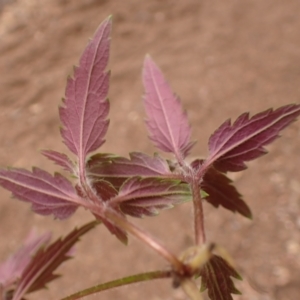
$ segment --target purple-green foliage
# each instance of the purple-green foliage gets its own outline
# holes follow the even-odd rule
[[[270,109],[250,117],[248,113],[243,113],[232,125],[230,120],[225,121],[211,136],[208,143],[209,154],[206,159],[197,159],[189,163],[185,160],[194,144],[191,140],[191,130],[186,113],[181,106],[180,99],[173,93],[160,70],[148,55],[145,60],[143,70],[143,81],[145,90],[144,103],[147,118],[146,122],[150,138],[160,151],[174,153],[174,161],[170,162],[157,154],[153,156],[137,152],[130,153],[128,158],[112,154],[102,153],[91,154],[103,145],[109,124],[108,116],[109,110],[108,92],[110,72],[106,71],[109,58],[111,23],[111,18],[107,18],[100,26],[84,51],[79,64],[74,70],[74,77],[68,79],[64,101],[59,110],[62,125],[61,134],[64,142],[68,148],[76,157],[75,162],[65,154],[50,150],[45,150],[41,153],[68,172],[76,179],[73,185],[67,178],[57,173],[53,176],[47,172],[38,168],[33,168],[31,172],[23,169],[0,169],[0,185],[11,192],[16,199],[32,203],[32,211],[42,215],[53,214],[55,218],[64,219],[69,217],[80,207],[90,210],[93,216],[104,224],[110,232],[123,242],[127,242],[127,232],[133,233],[159,252],[163,252],[146,238],[137,233],[138,229],[127,221],[126,215],[137,217],[157,215],[161,209],[167,209],[192,199],[195,211],[195,242],[198,247],[205,243],[202,203],[203,199],[216,207],[221,206],[233,212],[237,212],[246,217],[251,218],[251,211],[227,175],[228,171],[235,172],[245,170],[245,163],[266,153],[264,147],[278,137],[279,132],[295,120],[300,114],[300,105],[291,104],[274,110]],[[77,230],[70,233],[66,239],[47,246],[48,242],[38,244],[40,248],[31,261],[13,258],[19,267],[15,269],[8,267],[0,268],[0,282],[12,300],[21,299],[25,292],[43,288],[45,284],[57,276],[51,273],[55,268],[47,268],[47,261],[53,260],[56,267],[67,258],[67,251],[87,230]],[[238,277],[236,271],[220,256],[213,255],[196,273],[183,263],[180,272],[171,264],[172,271],[183,280],[199,274],[202,278],[202,288],[208,288],[209,298],[216,300],[232,299],[231,293],[238,293],[230,277]],[[6,290],[6,280],[15,282],[17,277],[19,281],[14,289]],[[45,275],[39,282],[35,276],[37,273]],[[67,243],[62,252],[56,250]],[[30,248],[25,254],[32,253]]]

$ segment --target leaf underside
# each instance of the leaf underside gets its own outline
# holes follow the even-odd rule
[[[26,239],[22,247],[14,254],[8,258],[5,262],[0,265],[0,283],[5,291],[10,290],[12,287],[22,275],[25,270],[29,264],[31,260],[33,255],[42,247],[48,245],[51,238],[51,233],[46,233],[38,237],[33,230]]]
[[[53,150],[43,150],[41,153],[50,160],[54,162],[56,164],[60,166],[65,170],[71,172],[69,173],[74,173],[74,168],[75,168],[72,162],[67,155],[58,152]]]
[[[240,276],[224,259],[217,255],[213,255],[211,259],[203,266],[200,272],[201,280],[201,290],[202,292],[208,289],[208,295],[211,300],[233,300],[231,293],[232,294],[241,294],[235,287],[231,277],[241,280]]]
[[[125,214],[136,217],[156,215],[161,210],[192,199],[190,188],[188,184],[175,180],[167,179],[171,165],[157,155],[153,157],[137,152],[130,153],[130,159],[108,154],[94,154],[86,163],[86,156],[97,149],[105,142],[104,138],[109,124],[108,116],[109,108],[108,94],[110,73],[106,69],[109,58],[111,21],[109,17],[99,27],[81,57],[79,66],[74,68],[74,77],[68,79],[64,101],[59,110],[62,125],[61,133],[64,142],[71,152],[77,156],[79,163],[79,170],[65,154],[50,150],[43,151],[43,155],[73,174],[80,175],[80,181],[77,186],[78,193],[66,178],[59,174],[52,175],[38,168],[33,168],[32,172],[22,169],[0,170],[0,184],[20,200],[32,203],[32,209],[39,214],[46,215],[53,214],[56,218],[64,219],[73,214],[86,195],[82,191],[87,179],[92,186],[91,191],[96,193],[102,203],[107,204],[124,218]],[[248,113],[241,114],[232,125],[230,120],[223,123],[209,138],[209,156],[205,161],[197,160],[193,162],[192,166],[206,166],[201,188],[207,195],[204,199],[216,207],[220,205],[227,209],[251,218],[251,211],[229,179],[224,173],[241,171],[247,168],[245,163],[267,153],[264,147],[276,139],[281,131],[296,119],[300,114],[300,105],[287,105],[274,110],[270,109],[257,114],[250,118]],[[145,89],[144,104],[147,117],[146,122],[150,138],[161,151],[173,153],[181,164],[195,143],[190,141],[191,132],[186,113],[182,109],[180,100],[172,91],[160,70],[148,55],[144,61],[143,82]],[[70,258],[70,250],[80,237],[100,222],[94,221],[78,229],[73,230],[68,236],[38,250],[30,262],[19,259],[22,271],[8,267],[12,275],[21,274],[12,299],[23,299],[23,294],[45,288],[47,283],[60,276],[53,273],[60,264]],[[213,255],[200,271],[202,282],[201,291],[208,289],[208,294],[211,300],[232,300],[231,294],[240,294],[230,277],[241,279],[238,273],[221,256]],[[107,228],[123,242],[127,244],[127,233],[100,215],[91,211]],[[2,271],[0,267],[0,284]]]
[[[48,283],[53,280],[60,276],[53,273],[63,262],[71,258],[72,247],[78,242],[80,237],[100,223],[97,221],[93,221],[77,229],[77,228],[68,234],[65,238],[61,238],[54,242],[50,245],[45,248],[41,248],[35,255],[32,259],[30,263],[24,271],[15,291],[14,296],[12,300],[17,299],[22,295],[41,289],[45,288]]]
[[[66,98],[62,107],[59,108],[60,116],[63,126],[61,132],[64,142],[71,151],[78,156],[81,168],[82,168],[87,154],[97,149],[104,143],[104,139],[109,123],[107,117],[109,110],[109,103],[107,99],[109,84],[109,72],[105,72],[109,57],[111,23],[111,19],[107,18],[98,28],[93,38],[89,43],[81,57],[79,65],[74,71],[74,78],[69,78],[67,83],[66,92]]]
[[[146,122],[150,138],[158,148],[163,151],[174,153],[177,158],[183,158],[187,156],[194,143],[190,141],[191,132],[186,113],[182,110],[179,98],[174,94],[165,79],[162,73],[151,58],[147,56],[144,62],[143,77],[143,81],[145,90],[144,103],[147,118]]]
[[[92,183],[94,189],[99,197],[99,199],[101,199],[105,202],[117,196],[118,192],[109,182],[102,180],[97,180]],[[95,218],[99,220],[100,220],[109,231],[109,232],[117,237],[123,244],[127,245],[128,241],[128,237],[126,232],[122,229],[118,227],[113,224],[108,220],[96,213],[94,213]],[[118,212],[125,218],[125,217],[118,206],[113,206],[114,210]]]
[[[152,157],[146,154],[138,152],[133,152],[129,154],[130,158],[119,157],[112,154],[98,154],[94,155],[88,160],[87,167],[87,172],[88,176],[95,180],[99,179],[109,181],[117,190],[130,177],[138,176],[145,178],[162,177],[170,173],[169,167],[167,162],[156,154]]]
[[[42,215],[46,215],[53,214],[56,218],[63,219],[67,218],[75,212],[78,206],[78,197],[71,183],[64,177],[58,173],[53,176],[44,170],[37,168],[33,168],[31,172],[24,169],[16,169],[0,170],[0,185],[6,189],[12,192],[13,195],[20,200],[32,203],[32,210]]]
[[[111,200],[120,204],[121,210],[125,213],[135,217],[149,216],[158,215],[159,210],[171,208],[175,205],[188,201],[192,199],[191,191],[188,185],[179,181],[171,180],[163,180],[155,178],[149,178],[131,177],[121,187],[118,195],[115,199]]]
[[[105,226],[109,231],[112,235],[116,235],[114,236],[125,245],[129,244],[128,243],[128,237],[127,232],[117,226],[116,226],[107,220],[100,217],[96,215],[95,215],[98,220],[102,221]],[[122,212],[121,214],[123,215]]]
[[[246,203],[243,201],[242,196],[232,184],[232,180],[222,173],[211,167],[205,174],[201,186],[201,188],[209,195],[204,199],[217,208],[220,205],[225,208],[233,212],[237,212],[246,217],[251,219],[252,215],[251,211]]]
[[[233,124],[228,120],[217,129],[209,139],[209,156],[206,161],[206,165],[214,165],[219,171],[224,172],[230,171],[234,172],[241,171],[247,168],[245,162],[255,159],[268,152],[263,148],[279,136],[279,132],[295,120],[300,114],[300,105],[294,105],[292,104],[275,109],[277,110],[270,109],[257,114],[250,118],[249,117],[249,113],[245,113],[238,117]]]

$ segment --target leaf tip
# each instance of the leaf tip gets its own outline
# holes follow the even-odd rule
[[[149,53],[148,52],[145,56],[144,61],[144,65],[143,63],[144,67],[144,71],[147,66],[149,68],[151,63],[153,65],[157,66],[156,65],[154,62],[154,61]]]
[[[253,216],[251,211],[249,210],[248,214],[245,215],[245,217],[252,221],[253,220]]]

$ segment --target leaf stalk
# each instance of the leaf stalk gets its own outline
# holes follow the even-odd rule
[[[184,274],[186,270],[185,266],[176,256],[157,241],[151,237],[145,232],[141,229],[115,212],[114,210],[107,208],[104,213],[106,217],[116,225],[135,236],[137,238],[146,244],[154,250],[161,256],[171,264],[175,272],[177,272],[180,274]]]
[[[204,244],[206,240],[204,224],[203,208],[201,195],[200,191],[200,187],[198,181],[193,176],[192,180],[191,185],[193,199],[194,215],[194,220],[195,240],[195,244],[200,246]]]

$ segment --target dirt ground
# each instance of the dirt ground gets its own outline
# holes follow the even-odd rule
[[[226,0],[222,1],[188,0],[183,1],[161,0],[77,0],[20,0],[16,1],[0,1],[0,133],[0,166],[29,167],[33,165],[52,171],[59,170],[39,154],[40,149],[52,149],[68,153],[61,141],[57,109],[63,96],[67,76],[72,73],[72,66],[76,64],[89,38],[103,19],[112,13],[114,21],[110,67],[112,74],[110,93],[111,107],[111,123],[105,144],[100,152],[112,152],[122,155],[134,150],[150,154],[155,151],[148,139],[143,119],[141,71],[144,55],[149,52],[162,69],[174,89],[181,98],[193,128],[193,138],[199,140],[192,156],[206,156],[208,136],[228,117],[234,118],[246,111],[253,113],[294,102],[299,104],[300,94],[300,1],[296,0]],[[253,211],[254,220],[250,221],[226,211],[205,205],[206,225],[208,239],[224,246],[234,258],[244,281],[236,283],[244,295],[234,297],[240,300],[297,300],[300,295],[300,121],[283,131],[283,136],[269,147],[270,154],[251,163],[249,169],[234,176],[236,184]],[[33,294],[32,299],[57,299],[95,284],[134,273],[163,268],[167,264],[133,237],[126,248],[100,226],[83,238],[77,249],[76,259],[69,261],[59,269],[63,277],[49,285],[49,290]],[[8,193],[2,189],[0,203],[0,261],[13,252],[34,225],[42,233],[50,229],[56,237],[67,234],[73,227],[91,220],[90,214],[80,210],[71,218],[62,222],[32,214],[28,204],[10,198]],[[177,253],[192,244],[193,237],[191,204],[184,204],[153,219],[133,220],[145,228]],[[178,299],[186,299],[181,290],[173,290],[169,279],[116,289],[86,299]]]

